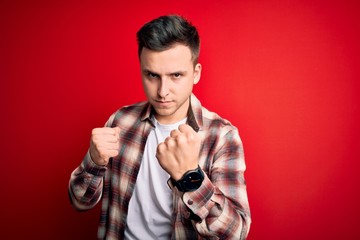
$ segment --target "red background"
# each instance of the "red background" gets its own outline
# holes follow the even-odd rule
[[[1,1],[0,6],[0,30],[1,188],[0,206],[1,212],[0,238],[5,239],[92,239],[96,237],[99,207],[85,213],[79,213],[73,210],[68,201],[67,186],[71,171],[79,164],[87,150],[91,128],[103,125],[109,115],[119,107],[145,99],[141,86],[135,33],[144,23],[162,14],[177,13],[190,19],[198,28],[202,39],[201,62],[203,66],[202,78],[194,91],[206,107],[217,112],[239,128],[246,154],[248,192],[253,219],[249,239],[360,239],[360,180],[359,102],[360,4],[356,1],[182,1],[178,0],[134,1],[33,1]]]

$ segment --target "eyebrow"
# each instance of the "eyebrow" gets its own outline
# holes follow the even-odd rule
[[[183,71],[181,70],[177,71],[176,71],[164,74],[169,76],[172,75],[177,74],[186,75],[184,74],[188,71]],[[145,74],[149,74],[149,73],[160,76],[162,75],[160,74],[147,69],[143,69],[142,72]]]
[[[150,73],[153,74],[160,75],[158,73],[151,71],[147,69],[143,69],[142,72],[146,74]]]

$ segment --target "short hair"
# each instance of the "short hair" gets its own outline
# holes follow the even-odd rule
[[[168,15],[159,17],[145,24],[137,33],[138,51],[138,55],[140,59],[142,50],[144,47],[154,51],[163,51],[168,49],[174,45],[174,44],[179,43],[189,47],[191,51],[194,66],[198,61],[200,50],[200,38],[197,29],[188,21],[184,18],[180,16],[176,15]]]

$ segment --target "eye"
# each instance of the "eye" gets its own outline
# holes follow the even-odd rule
[[[147,72],[146,74],[148,78],[152,79],[156,79],[159,78],[159,75],[151,72]]]
[[[174,73],[173,76],[173,78],[179,78],[183,75],[180,73]]]

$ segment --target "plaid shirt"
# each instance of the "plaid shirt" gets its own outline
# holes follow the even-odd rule
[[[169,186],[173,192],[173,201],[174,211],[172,219],[173,224],[172,239],[245,239],[248,234],[251,221],[244,177],[245,165],[242,143],[237,130],[231,123],[202,107],[198,99],[192,94],[187,123],[201,136],[202,142],[199,160],[199,165],[203,170],[205,178],[200,188],[192,192],[181,193],[169,182]],[[91,159],[88,152],[79,167],[74,170],[71,176],[69,186],[69,193],[72,204],[77,210],[86,210],[92,208],[102,199],[102,209],[98,233],[99,239],[123,239],[129,203],[135,185],[148,135],[154,126],[151,120],[152,109],[148,101],[121,108],[111,116],[105,126],[117,126],[121,127],[120,140],[120,154],[116,157],[111,159],[106,167],[96,165]]]

